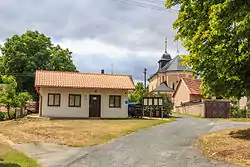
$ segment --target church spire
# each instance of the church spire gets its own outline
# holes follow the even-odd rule
[[[179,41],[177,39],[177,53],[178,57],[180,52],[179,51]]]
[[[167,44],[168,40],[167,42],[167,36],[165,39],[165,53],[167,53]]]

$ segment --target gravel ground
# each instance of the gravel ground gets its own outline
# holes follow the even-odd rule
[[[183,116],[182,116],[176,121],[165,125],[161,125],[137,132],[133,134],[119,138],[110,142],[105,145],[83,148],[73,148],[49,144],[23,144],[15,145],[16,148],[37,159],[45,167],[228,167],[236,167],[236,165],[228,164],[216,161],[210,161],[203,157],[199,150],[195,145],[196,140],[199,135],[219,130],[237,127],[243,127],[250,126],[250,123],[246,123],[223,121],[214,121]]]

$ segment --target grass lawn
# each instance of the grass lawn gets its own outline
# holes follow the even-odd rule
[[[198,141],[198,143],[203,152],[208,158],[213,159],[220,160],[236,164],[250,167],[250,128],[242,128],[240,129],[233,129],[221,131],[201,136]]]
[[[173,114],[175,114],[183,116],[190,116],[196,118],[205,118],[201,116],[196,116],[194,115],[181,113],[177,112],[173,112]]]
[[[227,119],[227,120],[239,122],[250,122],[250,118],[231,118]]]
[[[210,118],[211,120],[215,120],[228,121],[241,122],[250,122],[250,118]]]
[[[2,142],[0,142],[0,166],[3,167],[40,167],[40,165],[34,160],[26,156],[22,153],[10,147],[9,145]]]
[[[136,131],[142,129],[150,127],[156,125],[167,123],[172,121],[175,119],[165,120],[149,120],[137,119],[115,120],[44,120],[26,119],[22,119],[17,121],[12,121],[0,122],[0,133],[15,143],[41,142],[45,142],[71,146],[78,147],[96,145],[104,143],[110,140]]]

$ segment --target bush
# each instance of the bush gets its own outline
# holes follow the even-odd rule
[[[10,120],[15,119],[15,110],[14,109],[10,109],[9,113],[10,115],[10,119],[7,112],[5,115],[5,120]]]
[[[4,121],[5,119],[5,117],[6,113],[0,112],[0,121]]]
[[[171,115],[172,115],[173,104],[169,98],[169,96],[165,94],[159,94],[163,99],[163,105],[164,111],[164,115],[168,117]]]
[[[250,110],[243,109],[239,109],[239,107],[234,105],[235,106],[231,106],[230,115],[230,117],[235,118],[245,118],[250,116],[249,113],[250,115]]]

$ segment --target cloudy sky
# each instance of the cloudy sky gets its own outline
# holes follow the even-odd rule
[[[176,31],[171,27],[177,16],[177,10],[165,10],[163,0],[99,0],[97,1],[91,0],[6,0],[1,2],[0,9],[0,41],[2,42],[7,38],[15,34],[21,34],[28,30],[37,30],[51,37],[53,42],[59,44],[65,48],[69,48],[73,53],[73,59],[79,71],[90,72],[99,72],[104,68],[106,73],[111,73],[112,65],[114,73],[121,73],[133,75],[134,80],[143,80],[143,69],[147,67],[149,75],[155,72],[157,68],[157,62],[164,51],[164,42],[166,35],[168,39],[168,52],[174,57],[177,53],[177,44],[173,41]],[[185,53],[184,47],[179,46],[181,53]]]

